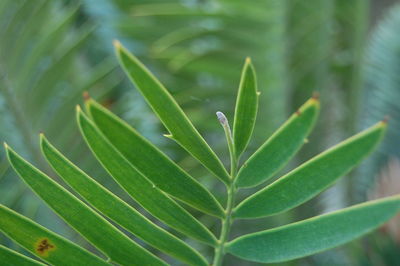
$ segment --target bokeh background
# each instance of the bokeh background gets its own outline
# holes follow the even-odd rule
[[[74,162],[126,200],[131,201],[101,168],[82,141],[75,122],[75,106],[82,103],[82,92],[87,91],[94,98],[126,120],[197,178],[224,198],[223,187],[179,147],[162,136],[166,131],[159,123],[134,87],[129,83],[118,66],[113,52],[112,39],[118,39],[150,67],[171,92],[196,126],[217,153],[228,165],[228,155],[223,132],[215,116],[215,111],[222,111],[232,120],[240,72],[246,56],[250,56],[256,68],[261,95],[256,127],[247,157],[297,108],[316,91],[320,93],[322,111],[317,127],[297,157],[284,172],[340,141],[388,116],[390,117],[388,134],[376,152],[359,167],[336,185],[313,200],[285,214],[270,218],[236,223],[232,236],[263,229],[296,221],[363,201],[400,193],[400,2],[391,0],[169,0],[0,0],[0,138],[54,178],[61,182],[43,161],[38,144],[38,133],[42,132]],[[400,216],[378,231],[342,247],[313,256],[278,265],[355,265],[392,266],[400,265]],[[11,169],[2,150],[0,156],[0,202],[89,249],[97,251],[70,228],[30,191]],[[0,233],[0,243],[22,252],[21,248]],[[256,265],[227,256],[226,265]],[[196,214],[208,227],[216,226],[213,219]]]

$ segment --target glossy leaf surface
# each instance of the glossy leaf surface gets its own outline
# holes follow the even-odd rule
[[[216,240],[213,234],[190,214],[158,188],[131,165],[112,145],[101,133],[89,119],[80,111],[78,111],[78,121],[84,138],[95,155],[109,173],[139,204],[153,215],[171,227],[193,238],[204,242],[211,245],[215,245]]]
[[[152,264],[157,265],[166,265],[162,261],[131,240],[105,219],[91,209],[85,204],[73,195],[30,164],[8,147],[7,150],[7,155],[11,164],[20,177],[57,213],[69,224],[85,237],[91,243],[108,256],[111,260],[121,264],[140,265]]]
[[[236,156],[239,157],[246,148],[252,134],[254,127],[256,119],[258,105],[258,101],[257,82],[256,78],[255,71],[251,63],[250,58],[247,58],[243,67],[241,79],[236,103],[234,120],[233,129],[233,136]]]
[[[116,149],[139,171],[159,188],[170,195],[204,212],[220,217],[224,216],[222,207],[207,189],[197,181],[190,176],[156,147],[144,138],[125,122],[92,100],[88,100],[86,105],[95,124]]]
[[[301,148],[314,125],[319,112],[319,103],[317,99],[313,98],[308,101],[294,114],[258,149],[245,163],[239,172],[236,181],[236,185],[239,187],[250,187],[255,186],[269,179],[286,165],[289,160],[295,155],[297,151]]]
[[[137,211],[94,180],[73,164],[51,145],[43,135],[41,137],[41,145],[43,153],[50,164],[57,173],[62,177],[65,182],[69,185],[99,211],[135,235],[154,247],[172,256],[182,260],[187,263],[195,265],[207,265],[207,263],[201,255],[182,241],[163,229],[154,224]]]
[[[207,168],[225,183],[229,183],[229,175],[221,162],[202,137],[167,90],[140,61],[125,49],[119,42],[115,42],[116,52],[120,62],[124,70],[130,79],[136,86],[139,90],[170,133],[172,138],[203,164]]]
[[[241,258],[253,261],[265,263],[273,263],[286,261],[306,256],[332,248],[343,244],[371,231],[381,225],[395,215],[400,209],[400,197],[393,197],[361,204],[331,213],[315,217],[288,225],[242,236],[230,242],[226,247],[228,252]]]
[[[262,217],[279,213],[295,207],[303,203],[312,198],[330,186],[342,176],[346,174],[371,152],[380,140],[384,133],[386,128],[386,123],[381,122],[368,129],[352,137],[329,149],[308,161],[258,192],[246,199],[235,209],[235,217],[240,218],[253,218]]]

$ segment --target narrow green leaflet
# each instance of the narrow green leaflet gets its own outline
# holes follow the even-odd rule
[[[241,236],[227,244],[226,248],[227,252],[244,259],[264,263],[273,263],[287,261],[306,256],[332,248],[343,244],[371,231],[384,223],[400,211],[400,197],[396,196],[353,206],[342,210],[283,226],[268,230]]]
[[[185,243],[163,229],[155,225],[130,206],[94,180],[73,164],[51,145],[43,135],[41,137],[41,148],[47,160],[53,168],[63,179],[69,185],[86,200],[102,213],[135,235],[154,247],[191,265],[208,265],[203,257]]]
[[[239,187],[253,187],[269,179],[286,165],[288,161],[292,158],[301,147],[312,129],[318,116],[319,110],[319,103],[317,98],[311,98],[276,131],[244,164],[240,170],[235,184]]]
[[[40,266],[40,265],[44,266],[46,265],[38,261],[32,259],[17,252],[2,245],[0,245],[0,262],[7,262],[7,265],[24,266]]]
[[[223,217],[224,213],[221,206],[208,190],[197,181],[190,176],[152,144],[144,138],[126,123],[91,99],[85,103],[93,120],[96,125],[104,135],[125,158],[139,171],[159,188],[170,195],[206,213],[219,217]]]
[[[123,265],[167,265],[134,242],[122,233],[110,223],[69,192],[47,176],[34,167],[17,154],[11,148],[6,147],[8,157],[11,164],[20,177],[57,213],[69,224],[90,242],[109,257],[113,261]]]
[[[78,110],[78,122],[83,136],[96,157],[110,174],[139,204],[153,215],[171,227],[193,238],[213,246],[216,244],[216,238],[211,232],[184,209],[159,189],[156,185],[152,183],[132,166],[113,146],[102,134],[88,118],[83,114],[81,110]]]
[[[313,197],[336,182],[339,178],[347,173],[372,151],[383,135],[387,126],[385,122],[380,122],[370,128],[344,141],[329,149],[308,161],[271,184],[243,201],[235,210],[235,218],[253,218],[262,217],[275,214],[286,211],[299,205],[305,202]]]
[[[15,241],[20,245],[36,256],[53,265],[109,265],[108,263],[66,239],[52,232],[40,225],[27,218],[0,204],[0,230],[6,235]],[[1,252],[0,258],[7,255]],[[24,264],[15,264],[19,266]]]
[[[257,83],[256,78],[255,71],[251,63],[250,58],[247,58],[244,65],[243,69],[236,103],[234,120],[233,129],[233,136],[235,148],[235,153],[237,157],[241,157],[240,156],[247,146],[253,131],[256,119],[257,112],[258,106],[258,100]]]
[[[127,75],[140,91],[154,111],[168,130],[172,136],[171,137],[197,159],[207,168],[225,183],[227,184],[231,181],[229,175],[221,162],[202,137],[167,90],[150,72],[143,64],[123,47],[117,40],[115,44],[117,55],[122,66]]]

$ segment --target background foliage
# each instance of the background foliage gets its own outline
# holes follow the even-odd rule
[[[388,196],[388,190],[377,188],[398,187],[397,181],[382,186],[382,176],[398,175],[399,171],[393,170],[387,175],[388,161],[399,159],[399,141],[400,119],[398,105],[400,87],[399,74],[400,42],[396,27],[399,23],[400,9],[388,1],[368,0],[258,0],[251,3],[237,0],[135,1],[120,0],[40,1],[7,1],[0,2],[0,75],[1,137],[43,169],[47,168],[39,159],[36,134],[42,131],[79,164],[100,179],[104,175],[82,149],[80,138],[76,137],[77,129],[71,121],[75,104],[79,102],[83,91],[88,90],[91,95],[135,125],[145,136],[155,141],[184,168],[197,175],[204,175],[208,187],[218,186],[210,176],[180,149],[159,140],[160,130],[156,125],[156,119],[114,68],[115,59],[107,59],[111,52],[111,39],[119,38],[147,63],[173,94],[195,124],[220,155],[224,155],[225,142],[214,112],[220,110],[232,115],[240,70],[244,58],[250,55],[257,69],[261,98],[254,141],[250,142],[250,150],[258,146],[294,110],[315,91],[320,91],[323,108],[320,123],[294,164],[302,162],[326,148],[387,115],[391,116],[388,134],[378,153],[344,181],[311,202],[286,215],[254,222],[253,229],[273,226],[346,206],[377,194]],[[320,265],[328,261],[341,265],[398,265],[399,238],[391,228],[374,234],[366,240],[355,242],[339,249],[294,262],[293,265]],[[88,245],[59,220],[17,180],[1,153],[0,174],[0,201],[56,231]],[[1,243],[13,245],[2,236]],[[239,227],[237,235],[249,229]]]

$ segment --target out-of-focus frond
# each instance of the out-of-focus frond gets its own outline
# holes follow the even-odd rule
[[[82,50],[92,34],[95,25],[87,22],[77,24],[79,6],[74,4],[66,6],[61,1],[41,0],[34,1],[14,0],[3,0],[0,5],[0,140],[6,140],[19,149],[28,158],[49,170],[40,154],[40,149],[37,143],[38,133],[43,131],[52,136],[56,143],[65,148],[69,156],[77,155],[82,156],[81,150],[76,154],[76,149],[82,143],[77,136],[72,114],[76,104],[81,100],[82,92],[87,90],[95,97],[100,97],[109,91],[113,86],[112,80],[116,79],[114,71],[116,61],[105,60],[95,66],[83,55]],[[0,185],[1,202],[9,205],[30,217],[34,216],[39,212],[48,212],[43,217],[49,217],[49,210],[38,203],[37,198],[27,191],[24,185],[17,181],[4,162],[6,156],[1,152],[0,175]],[[60,232],[65,229],[58,220],[50,219],[54,221],[49,227],[57,227]],[[83,162],[87,158],[80,158]]]
[[[370,42],[368,46],[363,73],[365,80],[365,93],[361,107],[360,118],[362,127],[373,121],[389,115],[390,124],[386,138],[380,147],[377,153],[366,162],[357,175],[354,190],[357,196],[356,200],[360,201],[366,197],[366,193],[373,183],[375,178],[391,157],[396,158],[400,158],[400,143],[399,139],[400,125],[400,109],[399,105],[400,93],[400,36],[398,33],[398,26],[400,23],[400,5],[397,5],[388,11],[384,19],[376,28],[372,33]]]
[[[90,90],[93,95],[103,95],[108,88],[96,87],[100,81],[108,77],[115,66],[115,62],[107,61],[90,70],[88,63],[80,55],[80,51],[93,30],[93,25],[86,23],[77,28],[74,24],[78,9],[76,5],[63,8],[60,3],[46,0],[40,1],[2,1],[1,18],[0,66],[1,76],[1,107],[11,111],[2,113],[2,122],[1,139],[6,139],[18,145],[30,147],[25,151],[26,155],[34,160],[38,160],[37,149],[32,143],[31,137],[44,130],[54,136],[58,142],[71,144],[76,142],[74,135],[70,133],[72,123],[65,123],[66,119],[60,115],[69,114],[75,105],[84,90]]]

